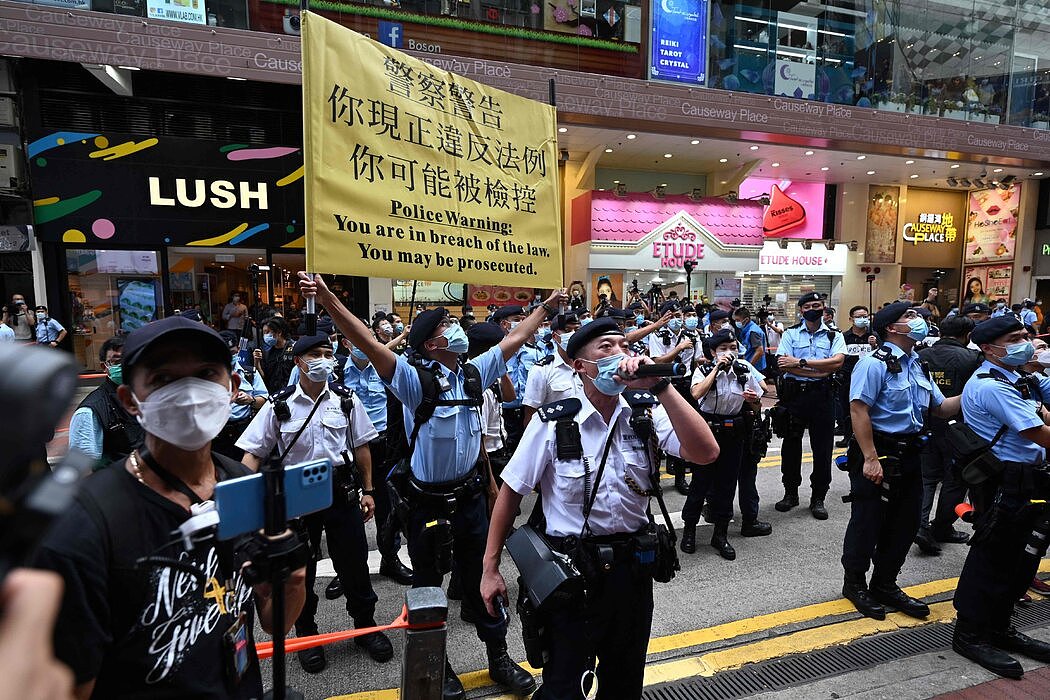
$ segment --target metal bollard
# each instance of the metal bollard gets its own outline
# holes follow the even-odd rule
[[[405,635],[400,700],[441,700],[445,668],[447,627],[443,624],[432,629],[414,630],[405,630]],[[408,590],[405,595],[408,624],[447,623],[447,599],[443,590],[437,587],[427,587]]]

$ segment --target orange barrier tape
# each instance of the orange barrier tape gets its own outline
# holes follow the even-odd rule
[[[403,607],[401,614],[391,624],[302,637],[298,637],[286,640],[285,649],[287,653],[302,651],[310,648],[347,640],[377,632],[404,629],[434,629],[442,626],[446,623],[409,624],[407,620],[407,607]],[[256,645],[257,654],[259,659],[267,659],[273,655],[273,642],[261,642]]]

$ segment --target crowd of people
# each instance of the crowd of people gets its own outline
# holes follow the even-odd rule
[[[377,664],[391,661],[394,647],[375,622],[376,593],[369,578],[366,523],[374,519],[383,575],[406,586],[447,586],[486,650],[490,678],[513,694],[534,692],[536,679],[508,655],[508,610],[531,614],[543,660],[540,698],[576,698],[596,681],[604,698],[640,698],[656,580],[667,581],[679,568],[678,553],[696,557],[699,522],[713,523],[710,545],[723,560],[738,557],[729,532],[738,500],[740,537],[770,536],[775,519],[761,519],[756,474],[772,433],[782,437],[780,514],[800,506],[803,481],[802,438],[808,433],[812,456],[807,509],[820,522],[835,514],[826,501],[835,464],[848,473],[850,513],[842,548],[843,594],[864,615],[880,620],[894,610],[923,619],[930,609],[895,583],[913,544],[930,557],[947,545],[971,544],[956,596],[955,650],[1001,676],[1021,677],[1013,652],[1050,662],[1050,646],[1010,627],[1012,607],[1031,585],[1047,590],[1035,574],[1050,531],[1044,449],[1050,446],[1050,351],[1036,332],[1038,304],[1026,299],[1016,310],[975,302],[941,315],[935,291],[920,303],[897,301],[838,315],[817,292],[802,294],[791,320],[733,303],[730,308],[636,295],[590,308],[562,289],[528,306],[492,306],[485,317],[433,307],[406,321],[392,312],[361,320],[318,277],[300,273],[300,292],[317,301],[316,334],[277,315],[260,320],[257,343],[248,309],[235,297],[222,313],[226,327],[219,333],[189,311],[106,341],[99,353],[108,377],[73,413],[69,445],[97,459],[98,469],[41,548],[37,565],[61,573],[67,586],[56,628],[56,655],[73,670],[80,696],[257,697],[262,692],[257,660],[230,674],[228,639],[234,629],[273,628],[272,591],[220,561],[213,545],[186,552],[171,532],[210,504],[217,482],[258,471],[272,458],[288,465],[327,458],[335,474],[334,502],[290,532],[309,554],[287,583],[286,626],[300,636],[317,634],[316,564],[324,545],[338,575],[323,590],[327,599],[343,598],[360,646]],[[532,529],[550,549],[572,562],[583,583],[577,598],[539,606],[501,576],[501,556],[515,526]],[[674,487],[686,497],[680,533],[662,521],[661,467],[674,476]],[[465,698],[451,648],[445,663],[444,698]],[[323,645],[296,654],[304,671],[320,674],[328,665]],[[974,508],[974,536],[955,528],[959,504]],[[983,449],[959,453],[960,424]],[[180,560],[179,568],[141,565],[160,554]],[[540,494],[526,524],[519,519],[523,498]],[[16,327],[30,323],[15,303]],[[846,454],[833,461],[836,434]],[[1033,531],[1044,535],[1026,555]],[[411,569],[397,554],[406,543]]]

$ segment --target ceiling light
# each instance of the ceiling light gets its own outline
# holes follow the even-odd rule
[[[913,160],[906,160],[905,163],[909,165],[914,164],[915,161]]]
[[[1034,178],[1035,177],[1040,177],[1044,175],[1044,173],[1042,172],[1037,172],[1033,173]]]
[[[700,140],[698,139],[694,139],[690,141],[691,145],[698,145],[700,142]]]
[[[724,180],[720,182],[721,185],[725,185],[729,182]]]
[[[771,165],[771,167],[779,167],[781,163],[777,162],[773,162]]]
[[[755,151],[759,149],[759,146],[755,145],[751,145],[753,146],[750,146],[750,150]]]
[[[629,140],[634,140],[636,137],[636,135],[634,134],[627,134],[626,138]]]
[[[668,159],[673,157],[673,154],[669,153],[665,153],[663,157]]]
[[[237,81],[245,81],[248,79],[246,78],[234,76],[226,76],[226,79]]]
[[[994,170],[993,168],[993,173],[999,173],[1003,171],[1003,168],[995,168]]]
[[[612,153],[613,151],[613,149],[611,148],[606,148],[605,151],[605,153]]]
[[[669,185],[666,183],[661,183],[660,186],[665,188]]]
[[[565,127],[559,127],[558,130],[559,133],[565,133],[567,132],[567,128]]]
[[[871,171],[867,171],[867,175],[872,175],[876,174],[876,171],[874,170],[869,170]]]
[[[911,180],[912,179],[916,179],[920,176],[917,174],[913,174],[909,176]]]
[[[953,164],[949,167],[952,169],[956,169],[960,167],[960,165],[958,164]]]
[[[865,160],[867,156],[865,155],[861,155],[857,156],[857,158],[858,161],[863,160]]]
[[[137,71],[141,70],[139,67],[123,65],[119,65],[121,66],[117,66],[117,68],[125,70],[133,71]]]
[[[810,150],[808,150],[804,152],[805,157],[806,156],[810,156],[814,154],[814,151]]]
[[[821,171],[825,171],[825,172],[829,170],[829,167],[827,166],[823,166],[822,168],[821,166]]]
[[[620,184],[620,180],[616,179],[618,180],[613,180],[613,184]]]
[[[719,162],[724,164],[728,162],[728,159],[726,158],[722,158],[718,160],[720,161]]]

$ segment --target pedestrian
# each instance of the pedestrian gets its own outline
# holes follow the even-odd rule
[[[774,507],[779,512],[787,512],[799,505],[798,489],[801,484],[802,436],[808,430],[813,461],[811,479],[811,498],[809,508],[814,518],[825,521],[829,516],[824,501],[831,482],[831,463],[834,434],[834,411],[828,409],[835,397],[833,376],[843,365],[846,350],[842,334],[826,325],[822,320],[825,316],[823,299],[817,292],[810,292],[799,299],[798,306],[802,321],[784,331],[777,353],[781,380],[778,386],[778,403],[785,408],[786,425],[781,425],[779,431],[782,437],[781,466],[785,496]]]
[[[101,384],[84,398],[72,414],[69,425],[69,447],[89,456],[96,460],[96,468],[104,467],[128,456],[132,450],[142,444],[145,433],[135,418],[126,411],[118,395],[117,389],[123,383],[122,360],[125,338],[119,335],[105,340],[99,351],[99,359],[107,373]]]
[[[76,697],[226,698],[262,698],[263,686],[254,638],[256,619],[267,634],[286,634],[287,628],[274,630],[270,584],[249,585],[238,568],[227,568],[214,540],[205,540],[188,550],[182,537],[171,536],[195,514],[209,509],[218,482],[251,475],[248,468],[211,450],[211,441],[226,421],[239,380],[231,374],[229,348],[213,329],[178,316],[154,321],[130,333],[123,348],[118,396],[125,411],[139,420],[145,432],[144,442],[127,457],[88,477],[79,485],[76,502],[57,518],[37,552],[35,566],[61,573],[65,583],[63,607],[54,629],[55,654],[76,676]],[[292,570],[285,586],[284,620],[289,628],[303,606],[305,567],[294,563],[306,553],[291,531],[285,531]],[[254,535],[245,535],[230,542],[236,552]],[[244,656],[232,643],[243,645]]]
[[[239,335],[243,334],[248,314],[248,309],[246,305],[242,303],[242,298],[240,293],[235,292],[231,297],[230,302],[224,306],[221,316],[226,329],[236,332]]]
[[[293,352],[293,344],[288,323],[282,318],[274,316],[267,319],[262,323],[263,345],[261,356],[253,354],[256,369],[262,376],[269,393],[275,393],[289,384],[292,372],[296,365]]]
[[[34,331],[37,345],[47,346],[55,349],[67,337],[67,331],[60,323],[49,316],[48,308],[43,305],[38,305],[35,309],[35,321]]]
[[[1045,501],[1047,484],[1044,464],[1050,436],[1041,388],[1019,370],[1034,357],[1034,347],[1022,323],[1009,315],[979,324],[971,334],[971,341],[978,345],[985,358],[975,375],[966,383],[962,395],[962,412],[965,424],[989,445],[1000,466],[981,484],[970,484],[975,514],[975,528],[953,602],[958,614],[952,645],[956,652],[998,675],[1019,680],[1023,675],[1022,665],[1009,654],[1018,653],[1045,663],[1050,661],[1050,644],[1020,633],[1010,624],[1014,605],[1030,585],[1050,541],[1050,527]]]
[[[1023,301],[1019,316],[1022,324],[1028,325],[1038,329],[1039,322],[1039,318],[1036,312],[1036,302],[1026,297]]]
[[[852,602],[863,615],[882,620],[888,607],[918,618],[925,618],[930,613],[928,605],[907,595],[895,583],[920,525],[922,494],[921,452],[927,440],[926,428],[927,414],[947,418],[959,411],[960,398],[945,399],[932,379],[929,371],[913,348],[926,337],[927,324],[908,301],[898,301],[876,313],[871,328],[884,340],[879,350],[860,359],[854,371],[850,394],[854,438],[848,450],[846,463],[850,480],[851,512],[844,539],[841,559],[844,571],[843,596]],[[872,569],[870,587],[866,579],[869,565]]]
[[[514,694],[527,695],[536,687],[533,677],[510,658],[506,643],[506,622],[485,611],[480,595],[481,561],[488,529],[488,493],[495,495],[495,481],[483,462],[480,412],[484,390],[507,372],[507,362],[568,297],[559,289],[517,325],[496,347],[464,364],[459,358],[470,346],[464,330],[448,322],[443,306],[420,313],[414,320],[408,339],[415,365],[377,341],[366,326],[344,308],[319,277],[300,273],[300,288],[306,298],[315,295],[344,334],[369,357],[379,375],[404,406],[404,422],[410,445],[407,473],[391,475],[401,486],[398,496],[406,502],[405,516],[414,587],[440,586],[450,567],[454,567],[461,585],[464,606],[477,613],[476,629],[479,639],[485,643],[490,678]],[[465,698],[465,689],[446,658],[443,694],[449,700]]]
[[[28,343],[36,341],[35,326],[37,322],[35,314],[29,311],[23,294],[14,293],[10,303],[4,308],[4,321],[14,332],[15,340],[19,342]]]
[[[931,436],[921,455],[923,495],[920,529],[914,540],[924,554],[940,555],[942,543],[963,544],[969,539],[967,534],[952,527],[956,519],[955,507],[965,499],[966,487],[955,470],[954,459],[947,432],[948,420],[932,416],[928,422]],[[938,342],[919,351],[919,356],[929,367],[932,378],[945,397],[950,398],[961,394],[966,383],[974,374],[981,363],[980,353],[967,347],[975,325],[971,318],[956,316],[941,322],[941,337]],[[939,486],[940,491],[935,512],[932,505]],[[962,417],[957,414],[951,418],[959,421]],[[930,521],[931,512],[935,517]]]
[[[9,342],[15,342],[16,339],[14,330],[6,323],[6,317],[0,317],[0,343]]]
[[[266,403],[269,393],[261,376],[252,363],[247,366],[241,363],[239,356],[240,348],[240,336],[237,331],[225,330],[219,334],[227,344],[231,354],[231,370],[240,380],[239,387],[232,397],[233,404],[230,416],[223,428],[213,441],[213,449],[221,454],[239,461],[243,455],[243,449],[237,447],[236,443],[255,416]]]
[[[588,691],[583,681],[595,668],[602,698],[640,698],[653,611],[653,567],[639,564],[639,553],[654,554],[648,508],[657,475],[650,462],[652,449],[633,430],[632,416],[638,415],[622,395],[625,389],[661,403],[651,412],[653,439],[662,450],[696,463],[712,463],[718,456],[718,446],[703,420],[665,379],[619,379],[617,371],[630,375],[652,359],[628,355],[629,343],[615,321],[601,318],[574,333],[567,352],[584,389],[577,397],[543,407],[540,421],[532,421],[504,474],[505,481],[497,501],[485,551],[482,596],[489,614],[495,614],[497,597],[507,604],[508,589],[500,571],[501,551],[523,497],[538,488],[541,494],[546,522],[544,537],[554,549],[574,559],[585,578],[586,595],[544,618],[547,659],[543,666],[543,684],[535,697],[545,700],[582,697]],[[575,434],[575,444],[567,444],[555,434]],[[586,565],[583,558],[603,564]]]
[[[317,635],[316,614],[319,599],[314,590],[316,572],[316,553],[320,551],[321,529],[325,531],[327,547],[345,594],[347,611],[357,629],[376,627],[375,608],[378,598],[371,584],[368,563],[368,547],[364,524],[374,516],[375,508],[371,457],[367,443],[378,435],[362,406],[343,385],[330,381],[335,365],[334,350],[327,333],[301,337],[291,348],[300,375],[298,382],[274,392],[235,444],[244,451],[243,463],[257,472],[272,454],[278,454],[286,466],[327,458],[333,469],[333,499],[331,507],[305,517],[315,555],[307,565],[305,604],[295,623],[297,637]],[[393,657],[393,647],[383,632],[373,632],[354,639],[355,645],[364,648],[372,659],[381,663]],[[323,647],[317,646],[298,653],[298,659],[304,671],[315,674],[325,670],[327,663]]]
[[[926,297],[920,305],[929,312],[928,324],[939,325],[941,320],[941,313],[938,305],[939,289],[933,286],[928,292]]]
[[[682,511],[683,524],[681,551],[691,554],[696,551],[696,529],[706,497],[714,527],[711,544],[725,560],[736,559],[735,550],[728,541],[728,527],[733,515],[733,499],[742,465],[749,443],[754,415],[761,412],[761,397],[764,392],[762,376],[752,364],[737,357],[738,342],[735,334],[727,330],[703,340],[703,353],[706,360],[692,375],[692,398],[699,402],[699,410],[719,445],[718,458],[712,463],[692,466],[688,497]],[[757,512],[754,517],[745,519],[742,525],[742,536],[758,536],[763,528],[757,526]]]
[[[744,349],[744,353],[740,356],[760,372],[764,371],[767,363],[766,356],[766,338],[760,325],[753,321],[749,310],[742,306],[734,310],[733,315],[734,332],[740,344]]]
[[[841,435],[841,440],[835,443],[835,447],[847,447],[852,434],[849,403],[849,393],[852,371],[861,357],[877,349],[878,339],[871,330],[870,325],[871,321],[869,309],[861,304],[850,308],[851,325],[842,335],[847,350],[842,366],[835,376],[838,384],[837,394],[836,417],[840,429],[836,432]]]
[[[823,322],[826,327],[832,330],[838,330],[836,320],[836,310],[832,307],[824,307]]]

